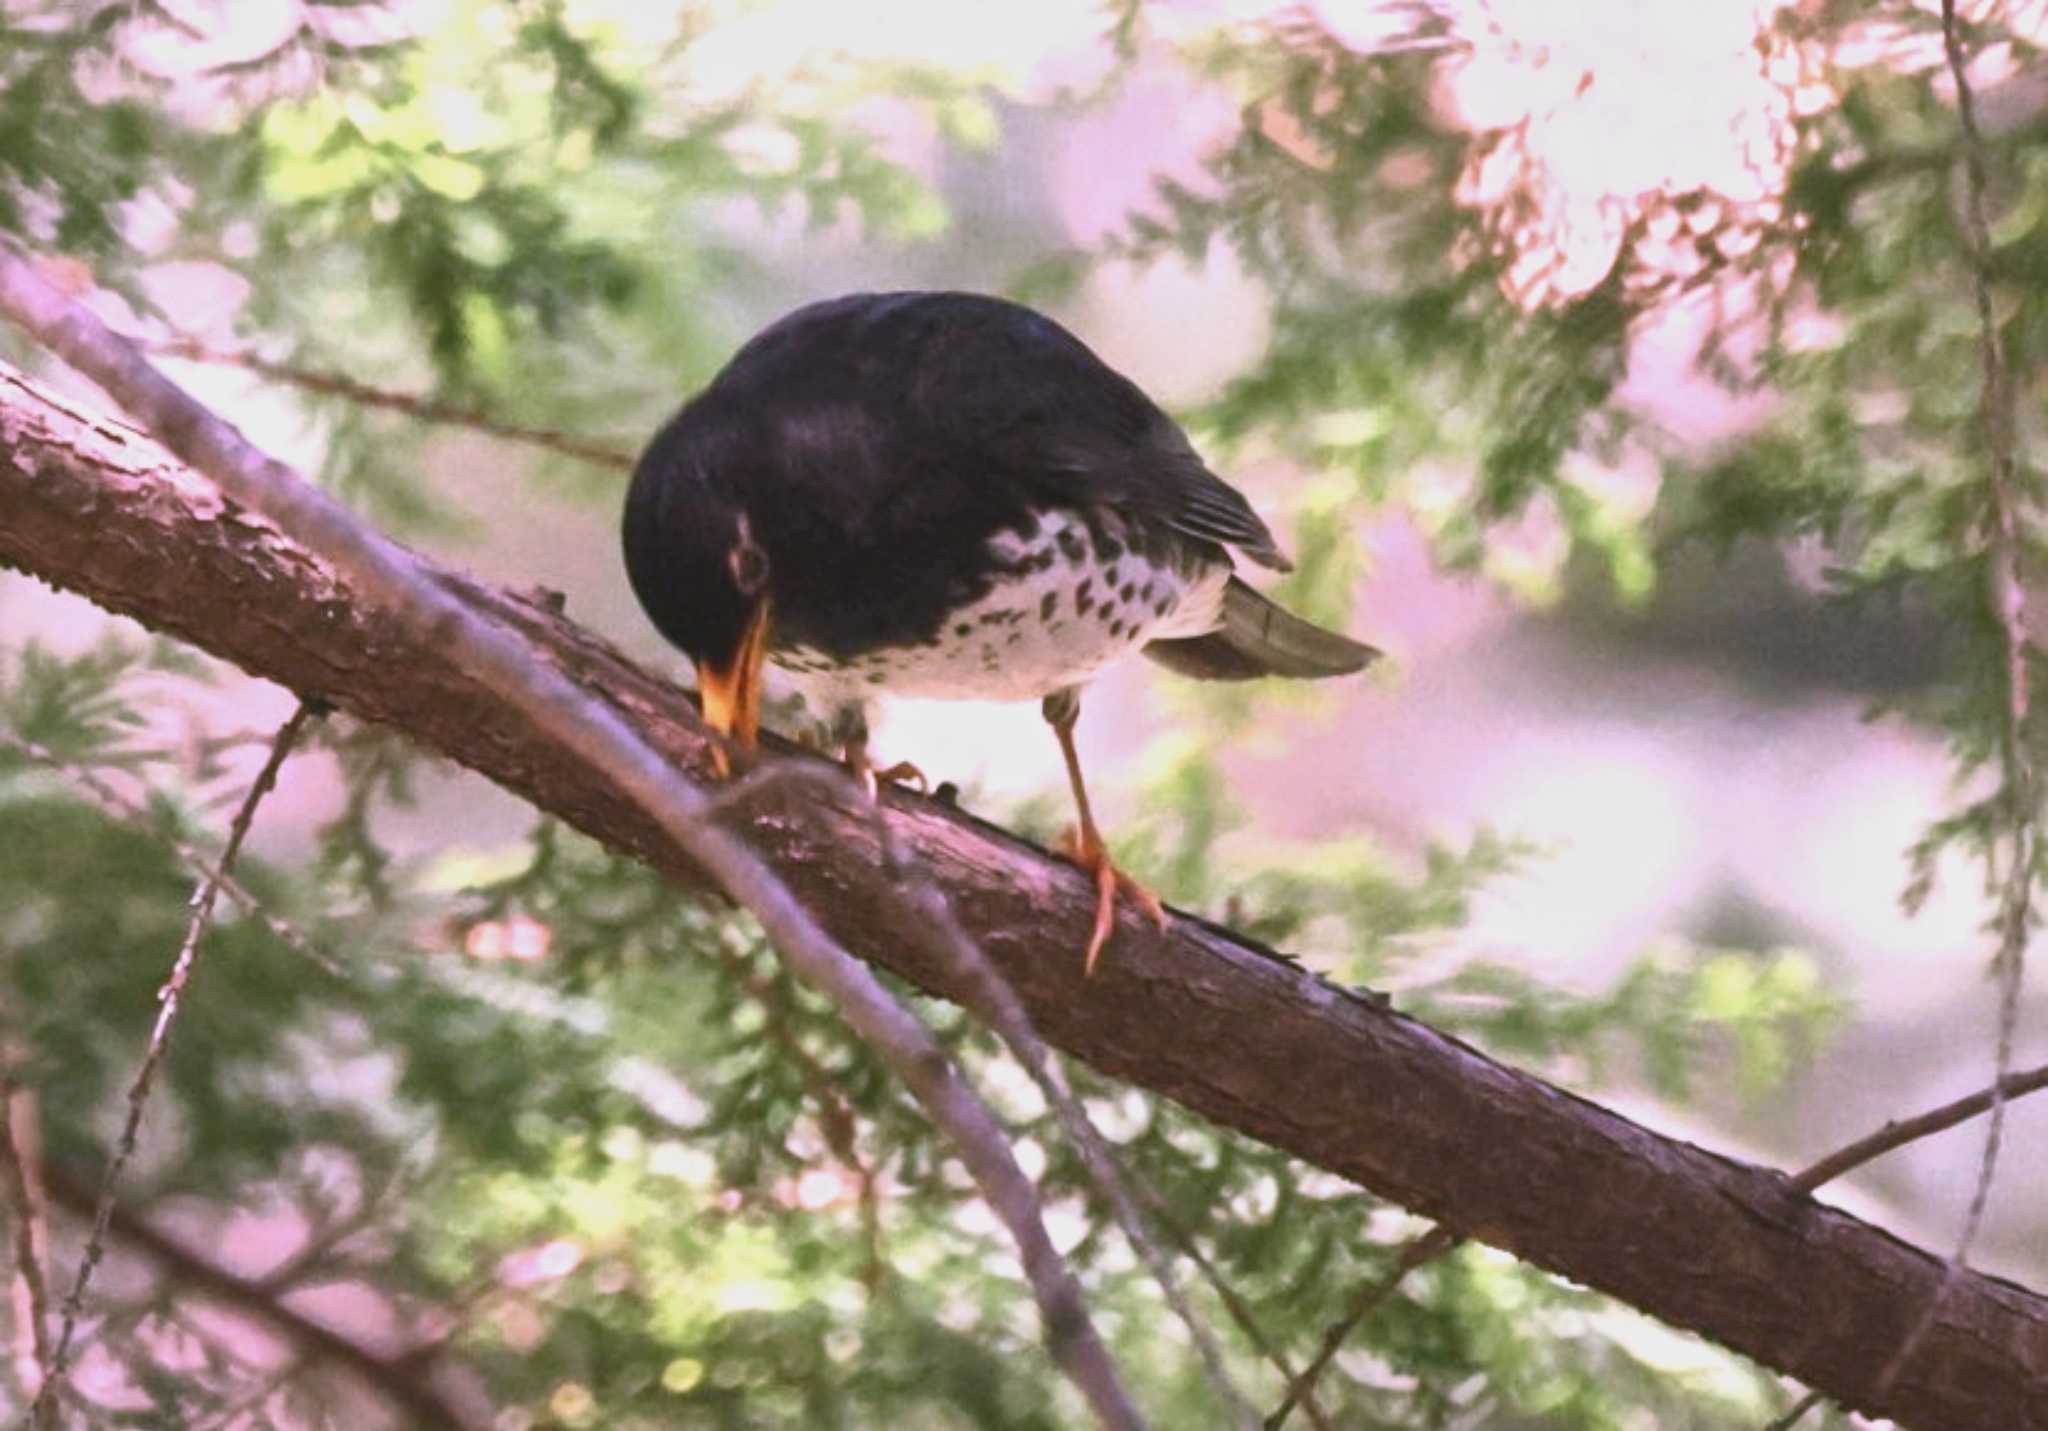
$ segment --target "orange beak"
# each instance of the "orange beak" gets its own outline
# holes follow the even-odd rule
[[[707,663],[699,667],[698,676],[703,715],[707,724],[747,752],[757,746],[762,679],[770,622],[769,603],[765,595],[755,607],[730,667],[721,669]],[[714,763],[722,778],[731,774],[727,751],[720,745],[713,750]]]

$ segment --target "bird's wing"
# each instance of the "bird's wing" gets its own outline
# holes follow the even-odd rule
[[[1058,324],[1021,306],[969,295],[929,295],[932,323],[918,346],[917,405],[929,421],[942,426],[992,472],[1035,488],[1044,499],[1078,505],[1101,504],[1197,541],[1236,548],[1258,563],[1285,571],[1290,566],[1268,529],[1241,493],[1210,471],[1172,419],[1138,388]]]

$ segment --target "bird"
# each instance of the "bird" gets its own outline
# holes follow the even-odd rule
[[[705,722],[742,752],[756,747],[766,663],[785,673],[872,796],[879,780],[923,780],[908,763],[877,771],[868,757],[870,701],[879,694],[1039,703],[1062,753],[1078,819],[1061,850],[1094,877],[1097,905],[1084,960],[1090,976],[1113,927],[1119,889],[1165,929],[1160,900],[1116,866],[1090,807],[1074,737],[1084,687],[1105,668],[1136,652],[1181,675],[1208,680],[1335,677],[1364,669],[1377,651],[1284,610],[1237,575],[1235,557],[1280,573],[1292,566],[1244,496],[1210,470],[1179,426],[1139,388],[1053,319],[1016,302],[966,291],[854,293],[801,306],[758,333],[654,435],[635,465],[624,507],[621,536],[627,580],[655,628],[694,662]]]

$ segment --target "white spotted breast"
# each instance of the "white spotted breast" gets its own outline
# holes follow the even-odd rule
[[[918,644],[884,647],[841,659],[802,645],[772,650],[769,659],[809,696],[831,705],[878,693],[955,699],[1036,700],[1063,688],[1084,684],[1110,664],[1154,639],[1199,636],[1217,628],[1231,567],[1227,559],[1205,559],[1182,546],[1165,561],[1130,543],[1114,513],[1096,513],[1089,520],[1066,510],[1042,512],[1029,532],[1000,532],[988,545],[998,573],[984,594],[952,611],[934,636]]]

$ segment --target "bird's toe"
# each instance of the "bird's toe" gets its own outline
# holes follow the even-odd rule
[[[1167,928],[1167,914],[1162,902],[1156,894],[1116,865],[1105,843],[1085,829],[1073,828],[1068,830],[1059,843],[1057,851],[1090,872],[1094,877],[1097,895],[1095,915],[1085,954],[1084,972],[1092,978],[1100,955],[1114,927],[1116,900],[1119,888],[1163,931]]]

